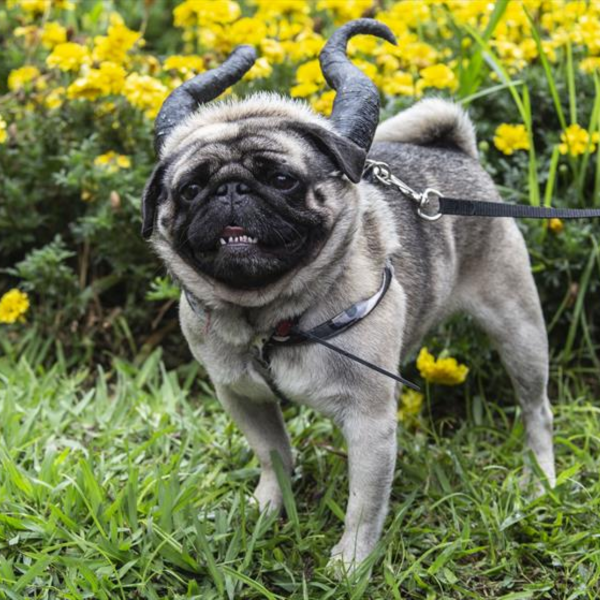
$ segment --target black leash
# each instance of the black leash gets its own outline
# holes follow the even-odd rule
[[[445,215],[484,217],[502,217],[525,218],[543,219],[558,218],[563,219],[596,218],[600,217],[600,209],[577,209],[544,207],[477,201],[440,197],[438,212]]]
[[[468,217],[497,217],[520,218],[549,219],[554,218],[567,219],[590,218],[600,218],[600,209],[583,209],[555,208],[469,200],[444,197],[442,193],[435,189],[429,187],[421,193],[414,190],[392,173],[388,164],[380,161],[367,160],[365,166],[363,177],[370,173],[382,184],[395,187],[402,193],[418,203],[417,213],[422,218],[428,221],[436,221],[445,215],[450,215]],[[433,199],[437,199],[437,210],[431,206]]]

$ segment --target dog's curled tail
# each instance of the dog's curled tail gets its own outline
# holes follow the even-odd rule
[[[374,138],[374,142],[389,142],[408,143],[425,146],[450,147],[457,148],[473,158],[478,159],[476,138],[474,126],[465,111],[458,105],[449,101],[438,98],[432,98],[423,100],[380,124]]]

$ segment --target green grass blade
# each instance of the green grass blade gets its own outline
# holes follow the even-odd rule
[[[566,72],[566,77],[568,86],[569,106],[571,124],[577,123],[577,103],[576,99],[575,76],[572,52],[572,46],[569,39],[566,46],[567,53]]]
[[[302,538],[299,518],[295,501],[291,485],[291,479],[286,471],[281,458],[278,452],[274,450],[270,453],[272,462],[277,478],[280,487],[282,491],[284,505],[288,518],[292,524],[297,541],[300,542]]]
[[[479,83],[481,71],[484,63],[482,48],[478,48],[470,60],[466,69],[461,72],[460,84],[458,92],[458,97],[463,98],[471,95],[475,93]],[[495,2],[493,10],[487,25],[481,37],[486,42],[491,38],[496,28],[501,20],[510,0],[499,0]]]
[[[572,319],[563,353],[563,360],[565,363],[570,361],[576,336],[580,323],[581,316],[584,306],[584,302],[598,251],[598,249],[591,251],[580,281],[576,301],[574,306]]]
[[[554,104],[557,116],[563,130],[567,128],[567,123],[562,106],[559,94],[556,86],[556,82],[552,72],[550,64],[543,46],[537,26],[526,6],[522,6],[525,12],[529,21],[531,29],[531,34],[536,44],[540,61],[542,65],[546,79]]]
[[[560,153],[558,145],[554,145],[550,162],[549,172],[544,194],[544,206],[548,207],[552,207],[552,199],[556,180],[557,168],[560,156]]]

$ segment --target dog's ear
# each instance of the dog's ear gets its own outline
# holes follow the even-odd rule
[[[354,183],[358,183],[361,179],[367,155],[366,151],[361,148],[352,141],[333,132],[323,127],[303,124],[300,126],[296,125],[294,129],[309,139],[318,149],[331,157],[342,172]]]
[[[165,168],[160,162],[154,169],[145,187],[142,198],[142,235],[144,239],[150,238],[153,232],[158,202],[164,192],[163,179]]]

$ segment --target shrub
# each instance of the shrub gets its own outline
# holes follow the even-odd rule
[[[398,47],[364,36],[351,41],[349,51],[355,62],[381,89],[385,117],[425,95],[450,95],[469,107],[478,127],[482,160],[508,200],[568,206],[600,206],[599,127],[600,7],[593,3],[531,0],[490,3],[450,0],[443,2],[353,0],[283,1],[150,2],[122,1],[10,0],[0,11],[0,249],[3,265],[0,293],[16,286],[28,292],[32,303],[26,321],[3,326],[13,337],[32,327],[70,347],[88,351],[133,352],[161,343],[174,327],[174,289],[140,238],[139,197],[153,162],[152,121],[167,93],[196,72],[218,65],[237,43],[255,44],[261,58],[233,93],[240,95],[265,88],[305,99],[318,111],[328,114],[335,94],[326,87],[315,59],[332,28],[358,16],[373,16],[387,23],[398,36]],[[599,308],[583,299],[598,294],[597,224],[588,222],[555,223],[549,228],[545,223],[523,223],[555,347],[565,347],[565,360],[577,355],[595,358]],[[440,347],[466,339],[459,323],[433,341]]]

